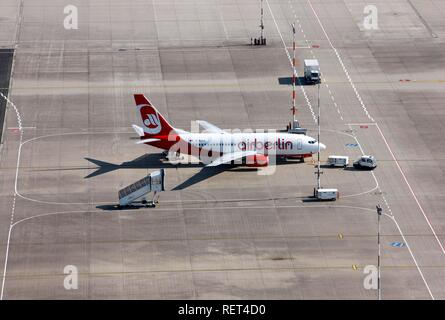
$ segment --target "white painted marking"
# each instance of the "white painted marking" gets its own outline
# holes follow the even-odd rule
[[[370,214],[375,214],[375,210],[363,207],[350,206],[344,205],[285,205],[283,206],[270,206],[268,207],[260,206],[244,207],[246,208],[255,210],[259,209],[268,208],[272,209],[279,208],[325,208],[329,209],[334,208],[338,208],[351,209],[356,211],[359,210],[370,212]],[[16,221],[11,227],[11,229],[19,224],[30,220],[44,217],[48,216],[70,214],[83,214],[100,213],[104,212],[101,210],[94,211],[65,211],[41,214],[29,217]],[[159,208],[153,209],[153,212],[161,211],[184,210],[220,210],[235,209],[239,209],[239,207],[235,206],[232,207],[226,206],[225,207],[203,208],[204,207],[186,208]],[[383,215],[389,218],[393,221],[401,234],[404,241],[409,251],[415,262],[416,266],[418,266],[417,262],[414,257],[408,243],[402,233],[400,227],[394,217],[387,214],[383,212]],[[118,211],[119,214],[123,212],[129,211],[134,212],[133,210],[127,210],[123,209]],[[433,298],[432,293],[427,285],[428,291]],[[425,283],[425,279],[420,271],[422,278]]]
[[[367,109],[352,80],[344,64],[342,59],[339,54],[337,50],[333,45],[326,31],[310,1],[308,0],[307,1],[312,10],[329,44],[333,50],[336,55],[339,62],[348,79],[349,82],[356,96],[360,103],[362,108],[369,119],[374,122],[374,120],[370,115]]]
[[[281,205],[283,206],[278,205],[276,206],[256,206],[242,207],[244,209],[265,209],[288,208],[343,208],[355,210],[361,210],[370,212],[375,213],[375,210],[369,208],[363,207],[352,206],[344,205]],[[79,210],[75,211],[62,211],[50,213],[45,213],[32,216],[21,219],[16,222],[11,226],[14,227],[23,222],[43,217],[51,216],[55,215],[72,214],[80,214],[99,213],[103,213],[103,210]],[[238,206],[221,206],[219,207],[193,207],[157,208],[153,208],[153,212],[157,211],[190,210],[218,210],[237,209],[241,208]],[[121,209],[116,211],[116,213],[120,213],[128,211],[134,213],[134,209]],[[392,217],[384,213],[384,215],[390,218]],[[226,201],[226,199],[221,199],[222,201]]]
[[[349,123],[346,125],[351,126],[355,126],[370,125],[376,125],[376,123],[374,122],[372,123]]]
[[[335,99],[332,93],[327,84],[327,79],[323,75],[321,66],[320,68],[319,66],[321,75],[323,81],[322,82],[328,89],[332,101],[333,101],[341,120],[343,120],[343,118],[340,110],[338,106],[335,101]],[[297,22],[299,26],[299,28],[305,39],[304,40],[306,44],[309,48],[311,48],[310,44],[306,37],[306,35],[303,29],[299,20],[297,18]],[[316,59],[316,57],[312,49],[310,49],[311,54],[314,59]]]
[[[412,195],[417,205],[424,217],[435,238],[441,249],[443,254],[445,255],[445,251],[443,246],[427,216],[417,197],[414,192],[403,171],[400,166],[398,161],[395,156],[378,124],[376,124],[376,126],[393,159],[395,162],[398,169],[402,176]]]
[[[0,300],[3,300],[5,283],[6,279],[6,274],[8,262],[11,234],[15,211],[17,194],[18,193],[14,192],[12,207],[11,211],[10,224],[9,228],[6,248],[3,274],[1,291],[0,296]],[[19,166],[21,154],[21,148],[23,137],[22,120],[18,109],[13,102],[8,99],[4,94],[0,92],[0,96],[9,104],[12,106],[16,114],[19,132],[20,132],[19,147],[17,157],[15,179],[15,190],[17,190],[17,183]]]
[[[9,130],[18,130],[16,129],[21,130],[22,128],[22,130],[29,129],[36,129],[36,127],[23,127],[20,129],[20,127],[8,127]]]
[[[411,256],[424,283],[425,284],[429,294],[433,301],[435,298],[432,293],[430,288],[425,278],[411,249],[399,225],[394,216],[391,216],[391,220],[394,222],[406,245],[407,249],[408,249]]]
[[[370,193],[378,189],[379,187],[378,183],[376,180],[376,184],[372,189],[364,191],[359,193],[347,195],[341,195],[340,198],[347,198],[359,196]]]
[[[296,49],[308,49],[311,47],[305,46],[296,46]],[[293,49],[293,46],[287,46],[286,48],[289,50]]]
[[[291,66],[292,68],[292,59],[286,45],[281,32],[279,28],[268,0],[266,0],[266,3],[268,7],[270,13],[275,25],[280,37],[284,47],[287,56]],[[299,86],[302,91],[305,98],[307,104],[313,117],[315,123],[317,123],[317,117],[314,112],[312,106],[308,97],[306,91],[302,85],[300,84]],[[298,78],[298,74],[296,70],[293,71],[295,71],[295,74]]]
[[[223,15],[220,9],[220,7],[218,7],[218,10],[220,18],[223,28],[225,36],[228,41],[229,38],[228,33],[225,23]]]
[[[392,211],[387,201],[386,200],[380,187],[377,179],[373,171],[370,172],[378,187],[379,185],[378,190],[381,194],[387,208],[391,215],[388,215],[392,220],[395,224],[399,232],[407,246],[408,249],[415,265],[425,285],[430,296],[434,301],[436,299],[435,298],[432,293],[429,286],[417,261],[404,235],[402,230],[399,225],[395,217],[392,213]],[[359,141],[355,135],[355,134],[351,135],[353,136],[357,144],[358,145],[362,155],[365,155],[364,151]],[[349,128],[352,132],[352,126],[348,125]]]
[[[346,75],[351,86],[357,98],[360,103],[363,110],[368,118],[373,122],[375,121],[368,111],[350,76],[348,71],[345,66],[342,59],[339,54],[337,50],[333,45],[323,25],[311,3],[309,0],[307,1],[319,24],[329,44],[335,53],[340,64],[343,70]],[[408,186],[418,206],[429,226],[439,245],[441,249],[443,254],[445,255],[445,251],[443,246],[436,234],[436,233],[418,200],[406,177],[396,159],[380,128],[376,122],[376,125],[385,143],[393,158],[396,162],[398,168],[403,177],[405,182]],[[434,298],[431,292],[427,283],[419,267],[418,269],[431,296],[433,300]],[[417,266],[417,262],[415,259],[413,254],[412,256]],[[375,177],[374,173],[371,174]],[[400,232],[402,230],[399,228]],[[400,234],[404,237],[402,233]],[[410,252],[412,254],[411,249]]]

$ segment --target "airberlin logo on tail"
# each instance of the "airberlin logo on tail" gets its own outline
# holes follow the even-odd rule
[[[150,106],[146,105],[142,107],[141,107],[140,111],[143,122],[145,127],[144,131],[150,134],[156,134],[160,132],[162,128],[159,116],[158,113]]]

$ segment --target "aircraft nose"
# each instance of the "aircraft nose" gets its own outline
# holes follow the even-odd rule
[[[325,150],[326,148],[326,147],[323,143],[319,143],[320,149],[321,150]]]

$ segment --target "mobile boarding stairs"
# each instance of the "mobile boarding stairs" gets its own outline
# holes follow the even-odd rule
[[[159,170],[151,173],[142,179],[118,191],[119,201],[119,207],[138,206],[155,207],[159,197],[158,192],[165,191],[164,185],[165,173],[163,168]],[[148,196],[153,191],[153,198],[149,201]]]

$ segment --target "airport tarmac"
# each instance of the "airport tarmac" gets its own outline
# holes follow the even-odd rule
[[[64,29],[64,4],[48,0],[3,0],[0,4],[0,49],[15,49],[6,120],[0,154],[0,264],[2,268],[1,299],[377,299],[377,291],[364,289],[365,266],[377,264],[377,204],[381,204],[384,214],[381,219],[381,289],[383,299],[445,299],[445,163],[445,148],[441,140],[445,133],[445,18],[445,5],[441,0],[373,1],[378,11],[378,30],[366,30],[363,25],[365,0],[264,0],[264,21],[267,46],[250,46],[250,38],[259,36],[259,1],[170,1],[69,1],[78,8],[78,30]],[[328,147],[321,155],[322,162],[331,154],[347,155],[353,160],[363,154],[374,154],[379,164],[374,172],[323,168],[322,186],[339,188],[340,198],[334,202],[305,201],[316,184],[312,159],[275,166],[274,174],[260,175],[256,169],[240,167],[206,176],[199,175],[201,167],[193,165],[166,166],[166,188],[156,209],[113,210],[118,190],[161,166],[152,155],[161,150],[136,144],[131,124],[138,122],[132,94],[144,93],[175,127],[190,130],[191,120],[205,120],[225,129],[284,129],[290,120],[291,88],[285,81],[291,74],[292,22],[296,22],[297,71],[301,76],[303,58],[318,58],[324,80],[320,87],[322,121],[321,141]],[[316,136],[317,86],[303,85],[297,88],[298,119],[309,135]],[[64,267],[74,265],[79,273],[78,289],[64,289]],[[101,170],[85,157],[104,162]]]

